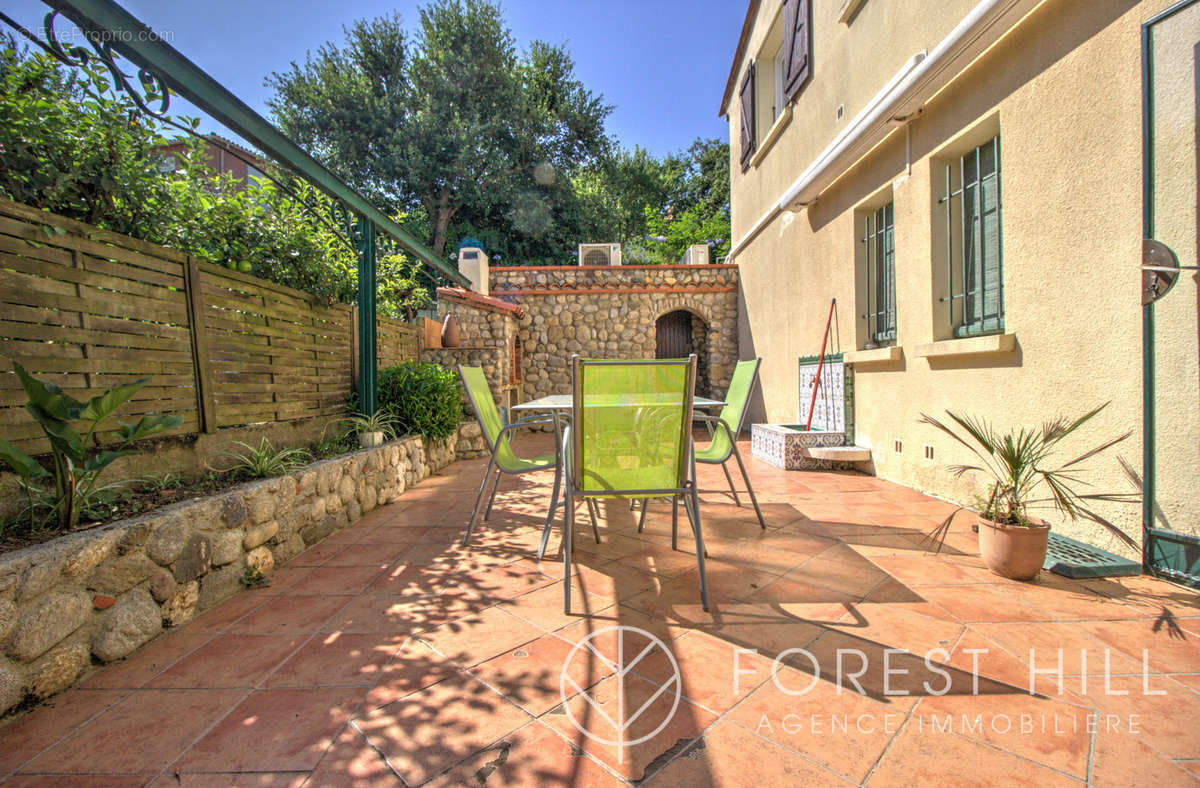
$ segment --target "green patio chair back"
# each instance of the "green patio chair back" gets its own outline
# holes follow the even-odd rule
[[[460,366],[459,370],[466,392],[474,410],[489,448],[495,456],[497,465],[506,472],[516,472],[529,462],[513,453],[508,436],[500,437],[504,424],[503,420],[494,400],[482,367]]]
[[[716,429],[710,444],[696,452],[697,462],[719,463],[728,459],[733,450],[731,439],[740,434],[747,411],[751,392],[753,388],[761,360],[757,358],[738,362],[725,397],[725,404],[718,418],[730,429]]]
[[[695,543],[702,609],[709,610],[704,551],[692,449],[693,396],[696,376],[696,355],[687,358],[626,361],[573,359],[573,405],[566,461],[568,468],[563,526],[564,612],[571,613],[571,599],[574,508],[579,497],[590,503],[597,498],[634,498],[667,497],[685,504]]]
[[[695,359],[678,360],[626,361],[578,360],[575,372],[574,403],[574,459],[571,470],[574,489],[586,495],[609,492],[615,497],[644,497],[649,490],[673,491],[683,488],[687,475],[687,454],[695,372]]]
[[[555,472],[550,504],[543,530],[539,559],[544,552],[552,525],[562,477],[562,472],[557,443],[555,452],[527,458],[517,455],[512,449],[510,436],[514,431],[536,426],[548,426],[556,421],[552,418],[528,417],[505,425],[493,398],[482,367],[459,365],[458,370],[465,390],[474,410],[490,452],[490,456],[462,542],[464,547],[468,544],[493,468],[497,470],[483,520],[488,521],[498,489],[501,475],[505,473],[516,475],[553,468]]]

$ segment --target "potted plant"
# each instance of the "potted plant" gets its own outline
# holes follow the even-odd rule
[[[348,419],[358,434],[360,445],[364,448],[374,448],[396,437],[397,418],[387,410],[381,409],[370,415],[358,413]]]
[[[1060,443],[1106,407],[1107,403],[1074,420],[1060,417],[1037,428],[1018,428],[1002,433],[985,420],[946,411],[958,430],[924,413],[920,422],[936,427],[970,450],[981,461],[977,464],[949,466],[956,477],[975,472],[989,476],[989,491],[978,507],[981,520],[978,529],[981,558],[992,572],[1013,580],[1032,580],[1044,565],[1050,525],[1030,515],[1029,509],[1043,506],[1075,520],[1082,518],[1099,524],[1136,551],[1137,544],[1112,523],[1091,509],[1092,501],[1138,502],[1136,494],[1081,492],[1086,462],[1129,437],[1129,432],[1102,443],[1059,465],[1052,458]],[[935,532],[945,533],[961,508],[954,511]]]

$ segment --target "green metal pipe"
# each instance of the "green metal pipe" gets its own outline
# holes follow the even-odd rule
[[[376,241],[374,225],[364,217],[359,217],[358,224],[359,258],[358,267],[358,341],[359,363],[358,392],[360,413],[373,416],[377,409],[377,360],[376,311]]]
[[[1155,461],[1155,389],[1154,304],[1150,303],[1143,306],[1142,323],[1142,374],[1143,422],[1142,429],[1143,451],[1143,474],[1142,518],[1143,524],[1142,557],[1143,570],[1151,570],[1151,557],[1148,552],[1150,538],[1149,531],[1154,525],[1154,511],[1156,474]],[[1142,139],[1143,173],[1143,238],[1152,238],[1154,230],[1153,138],[1152,51],[1152,22],[1148,22],[1141,27],[1142,93],[1143,128]]]

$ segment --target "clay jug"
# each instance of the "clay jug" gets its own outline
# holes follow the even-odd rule
[[[461,341],[459,326],[457,321],[453,313],[447,313],[443,322],[441,336],[441,344],[443,348],[455,348],[459,346]]]

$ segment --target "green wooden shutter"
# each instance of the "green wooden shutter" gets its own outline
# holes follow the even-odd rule
[[[980,265],[981,252],[978,228],[979,222],[976,150],[961,159],[961,172],[963,280],[964,303],[963,322],[964,331],[976,326],[982,322],[982,312],[978,297],[981,290],[982,280]]]
[[[982,280],[981,306],[985,329],[996,330],[1003,327],[1001,238],[1000,233],[999,174],[997,151],[998,140],[994,140],[979,149],[980,167],[980,237]]]
[[[881,303],[883,307],[882,335],[884,339],[896,339],[896,288],[894,234],[894,203],[888,203],[881,211],[881,219],[883,253],[880,258],[880,267],[884,273]]]
[[[977,148],[962,159],[963,267],[965,296],[963,325],[960,333],[976,333],[1003,330],[1000,176],[997,152],[998,138]]]

